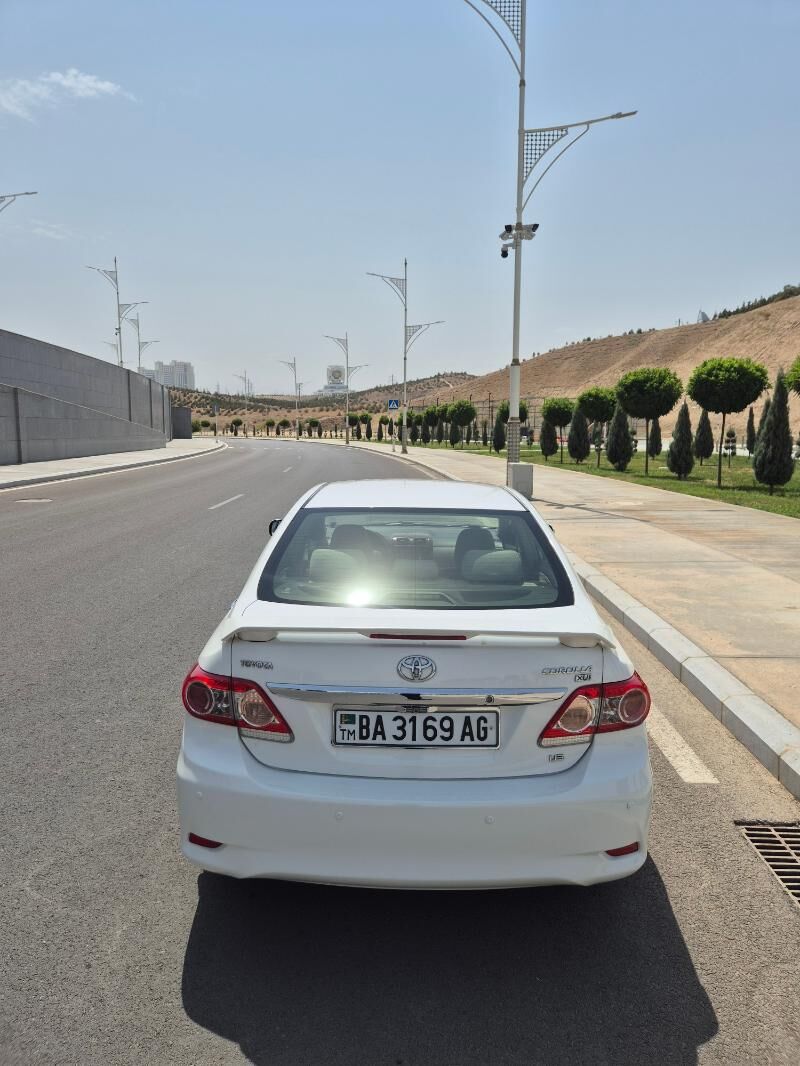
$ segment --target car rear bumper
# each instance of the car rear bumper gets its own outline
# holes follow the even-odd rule
[[[341,777],[276,770],[261,765],[246,750],[232,728],[191,721],[185,729],[177,773],[183,854],[204,869],[237,877],[259,877],[388,888],[469,889],[556,884],[592,884],[629,876],[646,860],[652,784],[644,727],[597,740],[575,767],[550,776],[480,780],[414,780]],[[189,832],[223,844],[214,850],[188,842]],[[605,851],[638,842],[637,853],[610,858]]]

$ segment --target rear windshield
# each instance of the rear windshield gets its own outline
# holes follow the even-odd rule
[[[570,581],[548,541],[531,516],[524,511],[504,512],[400,509],[394,510],[302,509],[284,533],[259,580],[259,599],[288,603],[385,608],[463,609],[544,608],[574,603]]]

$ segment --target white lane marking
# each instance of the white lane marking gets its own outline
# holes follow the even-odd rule
[[[209,507],[208,510],[214,510],[243,497],[245,494],[238,494],[234,496]]]
[[[293,468],[294,467],[290,466],[284,469],[283,473],[286,473],[292,470]]]
[[[691,784],[719,784],[718,780],[661,712],[653,706],[647,719],[649,735],[684,782]]]
[[[13,501],[19,503],[48,503],[52,502],[52,499],[46,498],[24,498]]]

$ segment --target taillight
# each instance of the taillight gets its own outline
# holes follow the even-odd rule
[[[265,692],[256,684],[247,680],[208,673],[196,665],[183,681],[182,696],[185,708],[192,716],[203,720],[237,727],[242,735],[255,738],[287,742],[293,740],[293,734],[288,724]]]
[[[539,742],[541,746],[588,743],[595,734],[632,728],[641,724],[649,712],[651,702],[648,689],[638,674],[634,673],[628,680],[600,685],[590,685],[576,689],[559,709],[540,735]]]

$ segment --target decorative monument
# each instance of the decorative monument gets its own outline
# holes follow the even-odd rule
[[[328,365],[326,372],[326,384],[322,390],[322,394],[343,394],[346,390],[346,371],[344,365]]]

